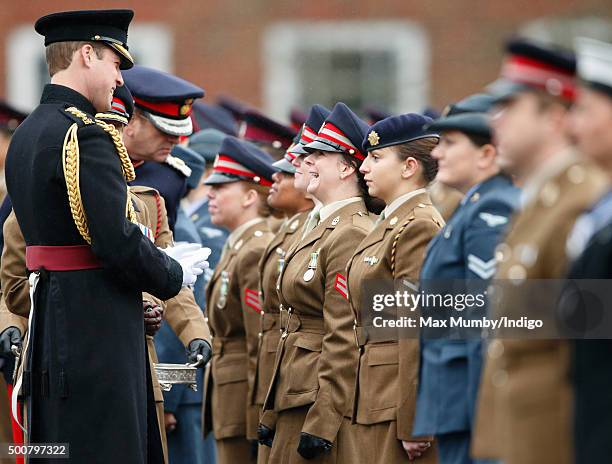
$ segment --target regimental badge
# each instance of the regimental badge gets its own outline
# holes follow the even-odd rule
[[[226,306],[227,300],[227,296],[229,289],[229,271],[222,271],[221,276],[221,281],[220,294],[219,298],[217,302],[217,308],[222,309]]]
[[[340,218],[341,217],[337,216],[332,220],[331,224],[334,226],[338,224],[340,220]]]
[[[396,216],[394,217],[390,220],[390,224],[391,226],[395,226],[396,223],[397,225],[398,219]]]
[[[299,220],[295,219],[291,224],[290,227],[289,227],[291,231],[295,231],[298,228],[299,224]]]
[[[379,262],[379,258],[375,256],[364,256],[364,262],[365,262],[370,266],[372,266],[378,263]]]
[[[320,251],[320,249],[310,254],[312,255],[311,256],[309,262],[307,271],[304,273],[303,277],[304,281],[309,282],[314,277],[318,264],[318,258]]]
[[[375,146],[379,144],[380,140],[380,137],[376,131],[371,131],[368,136],[368,140],[371,146]]]
[[[234,248],[235,250],[239,250],[243,244],[243,240],[242,239],[240,240],[235,244]]]

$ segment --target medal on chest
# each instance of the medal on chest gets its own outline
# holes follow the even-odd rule
[[[303,276],[304,281],[309,282],[314,277],[318,264],[318,258],[320,250],[311,253],[310,259],[307,270],[306,271]]]
[[[279,277],[284,268],[285,262],[285,258],[286,252],[281,248],[279,246],[276,250],[277,255],[279,256],[277,262],[277,271],[279,275]]]
[[[140,223],[137,223],[138,226],[143,235],[153,242],[155,242],[155,238],[154,234],[152,230],[146,226]]]
[[[220,294],[217,302],[217,306],[219,309],[223,309],[227,302],[227,296],[229,288],[229,271],[222,271],[221,276]]]
[[[379,262],[379,258],[375,256],[364,256],[363,260],[364,260],[365,264],[366,262],[369,266],[373,266]]]

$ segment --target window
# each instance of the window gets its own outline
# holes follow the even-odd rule
[[[7,85],[7,95],[9,102],[16,107],[25,111],[31,111],[38,104],[44,85],[49,82],[42,36],[36,33],[31,25],[17,27],[9,34],[6,53]],[[168,71],[172,70],[172,36],[167,26],[155,23],[136,23],[130,27],[129,38],[130,51],[137,63]]]
[[[269,114],[284,120],[292,107],[307,108],[316,102],[331,107],[336,101],[342,101],[357,111],[368,105],[375,105],[396,112],[421,111],[428,102],[429,46],[423,29],[415,23],[402,21],[358,22],[349,21],[310,23],[295,22],[276,24],[269,28],[265,36],[263,51],[264,77],[264,103]]]

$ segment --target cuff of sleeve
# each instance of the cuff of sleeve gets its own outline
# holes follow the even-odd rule
[[[264,411],[261,417],[259,422],[267,427],[272,430],[276,430],[277,414],[275,411],[271,410],[266,410],[268,411]]]
[[[339,413],[331,402],[324,396],[320,394],[313,405],[309,409],[301,432],[307,433],[334,443],[340,427],[343,421],[344,415]]]
[[[246,436],[248,440],[257,440],[257,427],[259,423],[260,419],[260,407],[257,405],[247,405],[246,416]]]
[[[181,267],[179,263],[173,259],[169,258],[170,263],[168,271],[168,277],[165,290],[164,288],[162,295],[158,295],[162,300],[166,300],[171,298],[177,295],[180,291],[182,287],[183,277],[183,272]]]

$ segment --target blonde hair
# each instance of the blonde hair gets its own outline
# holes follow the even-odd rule
[[[58,72],[68,68],[71,64],[74,53],[82,47],[86,45],[91,45],[99,59],[102,59],[105,45],[99,43],[95,43],[84,41],[70,41],[66,42],[58,42],[50,44],[46,48],[46,60],[49,72],[51,77]]]

